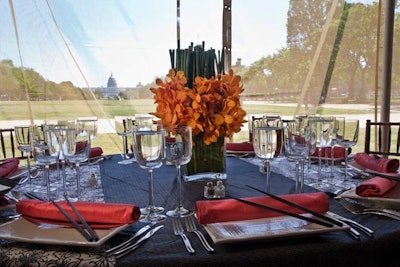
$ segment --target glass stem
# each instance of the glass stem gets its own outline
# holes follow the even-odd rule
[[[348,175],[348,171],[347,173],[348,165],[348,150],[347,146],[344,146],[345,150],[345,175],[344,179],[346,182]]]
[[[316,148],[318,149],[318,176],[319,176],[318,180],[322,179],[321,178],[322,172],[321,174],[322,158],[322,151],[321,147]]]
[[[334,178],[333,168],[334,166],[334,146],[331,146],[331,165],[330,170],[331,174],[330,177],[333,178]]]
[[[181,173],[181,169],[179,164],[177,164],[176,167],[176,171],[178,186],[178,191],[179,189],[178,196],[178,205],[177,207],[178,209],[182,207],[182,190]]]
[[[80,167],[79,163],[77,163],[75,164],[77,179],[77,198],[79,201],[81,193],[80,186],[80,177],[81,179],[80,171]]]
[[[30,183],[32,178],[31,175],[31,170],[30,157],[30,153],[27,153],[27,162],[28,176],[28,180]]]
[[[299,160],[296,160],[295,163],[295,192],[298,193],[299,191]]]
[[[44,170],[44,177],[45,177],[47,193],[47,197],[48,201],[52,200],[50,198],[50,170],[49,165],[45,165]]]
[[[153,195],[153,171],[150,167],[148,170],[148,185],[149,195],[148,193],[149,198],[148,200],[149,202],[148,208],[149,206],[149,211],[148,215],[152,214],[154,212]]]
[[[264,165],[265,165],[266,176],[266,180],[267,192],[270,192],[270,161],[268,160],[266,160]]]
[[[300,176],[301,174],[300,179],[300,192],[299,190],[300,194],[303,190],[304,184],[304,159],[301,159],[300,162]]]

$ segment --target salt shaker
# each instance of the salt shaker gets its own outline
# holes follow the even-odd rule
[[[218,179],[217,184],[214,188],[214,194],[216,198],[224,198],[225,196],[225,186],[223,184],[222,180],[219,180]]]
[[[214,186],[212,182],[207,182],[207,184],[208,185],[204,186],[204,197],[207,198],[214,198],[215,191]]]

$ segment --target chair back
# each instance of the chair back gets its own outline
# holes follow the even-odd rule
[[[24,158],[24,156],[22,152],[18,150],[17,145],[14,128],[8,128],[4,129],[0,129],[0,136],[1,154],[0,159],[15,158],[20,158],[20,159]]]
[[[400,156],[400,122],[371,122],[371,120],[367,120],[366,122],[365,139],[364,152],[371,155],[375,155],[384,157],[393,156]],[[377,133],[376,139],[371,133],[375,133],[376,129]]]

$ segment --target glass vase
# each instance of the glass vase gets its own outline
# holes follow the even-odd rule
[[[203,135],[199,134],[192,137],[193,142],[192,157],[190,161],[186,166],[186,172],[184,176],[184,181],[209,180],[223,180],[227,178],[226,169],[226,154],[225,137],[219,137],[217,141],[207,146],[203,141]]]

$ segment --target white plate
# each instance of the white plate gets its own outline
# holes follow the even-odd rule
[[[400,209],[400,186],[396,186],[387,196],[383,197],[365,197],[357,195],[354,189],[349,190],[340,195],[340,198],[349,198],[359,200],[364,204],[370,207],[378,208],[395,209]]]
[[[121,231],[129,225],[126,224],[119,227],[110,229],[95,229],[95,232],[99,235],[99,240],[95,242],[89,242],[74,228],[63,228],[59,227],[55,228],[42,228],[35,224],[23,218],[20,218],[11,222],[0,225],[0,238],[22,242],[57,245],[80,246],[89,246],[93,247],[102,245],[106,241],[114,235]]]
[[[7,178],[10,179],[14,179],[26,174],[29,171],[25,168],[20,168],[16,170]]]
[[[260,240],[273,240],[278,239],[298,237],[328,233],[338,231],[348,230],[349,226],[345,225],[341,227],[337,226],[329,227],[322,226],[318,224],[308,222],[303,220],[288,216],[279,216],[281,217],[265,218],[250,220],[215,223],[203,225],[215,244],[222,244],[240,242],[244,242]],[[305,216],[312,216],[308,214],[302,214]]]

